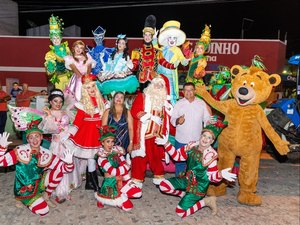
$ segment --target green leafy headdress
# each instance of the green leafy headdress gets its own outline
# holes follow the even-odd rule
[[[62,38],[62,34],[64,29],[63,26],[64,24],[62,19],[61,19],[57,16],[51,15],[51,17],[49,19],[49,36],[51,40],[53,36],[57,36],[61,38]]]

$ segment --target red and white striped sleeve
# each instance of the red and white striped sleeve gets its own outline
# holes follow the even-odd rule
[[[186,151],[185,150],[185,146],[184,146],[177,150],[175,148],[169,141],[165,146],[165,148],[166,150],[173,160],[178,161],[186,161],[187,157]]]
[[[6,153],[4,152],[6,152],[6,148],[4,148],[0,146],[0,167],[5,167],[13,165],[17,163],[18,162],[17,157],[15,150],[10,151]]]
[[[73,171],[74,167],[74,163],[68,164],[64,162],[58,157],[54,155],[53,156],[52,161],[50,165],[50,168],[57,169],[55,168],[59,169],[62,173],[69,173]]]
[[[207,170],[207,174],[210,181],[216,183],[220,182],[222,179],[221,173],[218,170],[217,164],[217,160],[213,160],[215,161],[212,161],[212,163],[210,163]]]
[[[127,173],[129,168],[125,163],[117,168],[114,168],[106,158],[100,157],[98,159],[98,165],[101,167],[108,173],[112,176],[116,176],[123,175]]]

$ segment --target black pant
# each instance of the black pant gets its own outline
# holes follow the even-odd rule
[[[0,134],[2,134],[4,132],[7,119],[7,112],[5,111],[0,111]]]

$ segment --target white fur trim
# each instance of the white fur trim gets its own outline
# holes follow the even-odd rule
[[[96,200],[100,202],[105,205],[116,206],[117,206],[121,207],[123,203],[124,202],[128,199],[126,195],[124,194],[122,194],[118,197],[114,199],[106,198],[102,197],[98,192],[95,192],[95,196]]]
[[[153,178],[153,183],[156,185],[160,185],[160,183],[164,180],[166,179],[164,178]]]
[[[131,153],[131,157],[133,158],[138,157],[145,157],[146,156],[145,151],[145,149],[141,149],[141,148],[137,150],[133,150]]]
[[[149,120],[144,123],[141,123],[140,141],[140,149],[134,150],[131,152],[131,156],[132,158],[140,156],[140,157],[144,157],[146,156],[145,151],[145,133],[146,133],[149,121]],[[149,95],[145,95],[144,106],[144,112],[147,113],[151,113],[151,104],[150,97]]]

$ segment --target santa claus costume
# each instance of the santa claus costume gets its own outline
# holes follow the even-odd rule
[[[169,130],[169,123],[172,107],[172,106],[167,100],[167,87],[168,81],[166,77],[162,76],[156,76],[151,82],[149,86],[145,89],[143,93],[138,94],[132,105],[131,112],[134,122],[133,126],[134,130],[133,149],[131,153],[132,161],[132,180],[140,187],[142,187],[142,182],[144,181],[147,163],[149,163],[151,169],[154,175],[153,183],[158,185],[164,177],[164,168],[162,162],[165,156],[164,149],[155,144],[156,137],[162,137],[164,134],[168,136]]]

